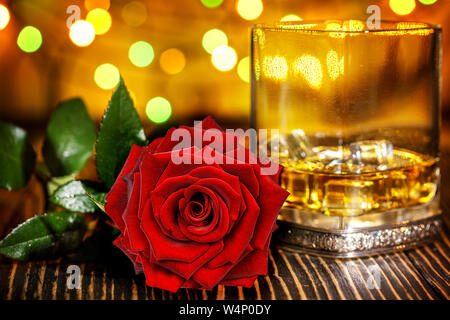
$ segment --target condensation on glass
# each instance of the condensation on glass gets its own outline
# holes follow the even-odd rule
[[[430,239],[440,228],[438,196],[439,192],[439,166],[441,31],[439,27],[417,22],[382,22],[379,30],[371,30],[360,20],[315,21],[253,26],[251,32],[252,74],[252,125],[258,129],[268,129],[268,139],[258,142],[271,158],[284,166],[280,182],[290,193],[280,213],[281,229],[279,236],[283,242],[295,248],[323,252],[338,256],[354,256],[378,252],[393,248],[404,248]],[[271,129],[279,129],[275,135]]]

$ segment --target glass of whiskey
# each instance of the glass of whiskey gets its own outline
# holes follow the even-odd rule
[[[278,242],[288,248],[338,257],[353,257],[406,248],[427,242],[440,233],[441,225],[439,203],[439,170],[441,35],[440,27],[424,23],[381,21],[378,29],[370,28],[362,20],[329,20],[325,21],[284,22],[273,25],[256,25],[251,28],[252,127],[267,130],[267,138],[258,140],[260,151],[284,167],[280,177],[282,186],[290,193],[279,215]]]

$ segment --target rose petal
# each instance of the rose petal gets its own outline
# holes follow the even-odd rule
[[[180,189],[170,195],[164,202],[158,210],[158,215],[154,215],[160,227],[162,232],[169,237],[175,240],[182,241],[190,241],[180,230],[178,224],[179,209],[178,206],[179,201],[184,195],[184,189]],[[154,212],[156,207],[154,205],[153,207]]]
[[[129,173],[134,167],[141,153],[146,148],[142,148],[136,145],[133,145],[129,155],[119,175],[106,198],[105,212],[110,216],[113,221],[122,232],[125,227],[124,222],[122,218],[123,212],[127,206],[128,200],[127,185],[122,179],[122,177]]]
[[[135,273],[138,274],[143,272],[143,267],[138,255],[130,251],[128,247],[124,244],[124,240],[126,239],[123,235],[119,235],[119,237],[114,240],[113,244],[121,250],[132,262],[134,266]]]
[[[253,277],[237,279],[229,280],[225,280],[219,283],[222,285],[227,286],[242,286],[248,288],[252,287],[254,284],[254,283],[258,276],[251,276]]]
[[[173,292],[177,291],[185,281],[185,279],[170,271],[164,268],[153,263],[150,263],[147,259],[143,259],[144,272],[146,280],[146,284],[152,287],[156,287]]]
[[[208,249],[210,245],[200,243],[176,241],[163,234],[158,225],[152,212],[151,201],[148,200],[144,209],[144,214],[142,215],[141,226],[148,240],[155,255],[156,260],[169,260],[187,262],[192,262],[205,253]]]

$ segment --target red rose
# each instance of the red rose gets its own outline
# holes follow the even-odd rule
[[[181,127],[191,134],[202,134],[212,128],[221,135],[224,147],[232,147],[230,151],[222,153],[208,146],[194,146],[175,151],[178,141],[172,141],[172,135],[176,129],[171,129],[165,137],[156,139],[147,148],[134,145],[121,172],[107,197],[106,211],[121,231],[121,235],[113,242],[133,261],[136,273],[144,272],[148,285],[176,292],[180,287],[211,289],[218,284],[252,286],[257,276],[267,274],[268,248],[279,210],[288,194],[277,184],[281,167],[277,165],[273,175],[263,175],[263,165],[252,160],[252,154],[237,143],[235,136],[224,132],[210,116],[202,122],[201,127]],[[180,159],[180,155],[190,157],[192,164],[176,164],[172,159]],[[238,152],[245,155],[246,161],[236,160]]]

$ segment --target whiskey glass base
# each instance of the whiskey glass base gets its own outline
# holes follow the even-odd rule
[[[330,216],[288,207],[283,207],[280,212],[278,223],[279,227],[275,235],[275,242],[278,246],[288,250],[301,251],[324,256],[340,258],[351,258],[407,249],[424,244],[433,240],[439,235],[442,228],[441,211],[439,207],[439,199],[437,198],[426,204],[376,213],[372,213],[355,217],[346,217]]]

